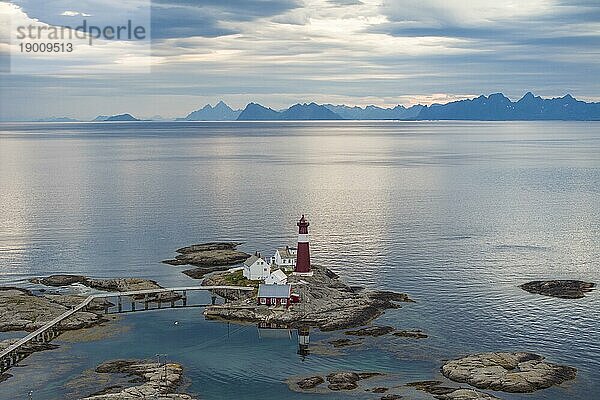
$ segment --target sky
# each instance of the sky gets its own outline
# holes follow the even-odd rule
[[[299,102],[386,106],[441,103],[500,91],[516,101],[528,90],[544,97],[558,97],[568,93],[583,100],[600,102],[600,0],[530,0],[516,1],[460,0],[144,0],[52,0],[15,0],[0,3],[0,109],[1,120],[18,120],[63,116],[85,119],[126,112],[145,118],[160,115],[167,117],[182,117],[206,104],[223,100],[235,108],[243,108],[250,100],[278,109]],[[119,25],[130,17],[147,28],[148,36],[145,41],[97,41],[92,47],[79,42],[73,54],[20,54],[14,39],[15,27],[33,23],[48,26],[76,26],[84,19],[100,26]],[[13,67],[7,67],[12,57]]]

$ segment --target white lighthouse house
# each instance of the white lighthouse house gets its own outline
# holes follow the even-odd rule
[[[297,249],[292,247],[287,246],[283,248],[278,248],[275,253],[271,260],[273,265],[278,268],[289,271],[293,271],[295,267],[296,263]]]
[[[271,269],[269,264],[263,259],[259,253],[256,254],[248,258],[243,264],[243,275],[246,279],[253,280],[263,280],[270,276]]]

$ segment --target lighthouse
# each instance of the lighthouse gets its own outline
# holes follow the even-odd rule
[[[299,231],[297,249],[295,272],[295,274],[300,275],[305,275],[312,276],[310,264],[309,238],[308,231],[309,222],[306,220],[304,214],[296,225],[299,227]]]

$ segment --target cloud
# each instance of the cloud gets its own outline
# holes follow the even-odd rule
[[[153,40],[177,38],[185,38],[198,36],[205,37],[213,37],[233,34],[239,31],[227,28],[221,25],[217,19],[210,13],[208,13],[204,10],[193,7],[153,6],[152,11],[151,30]]]
[[[77,75],[88,76],[94,74],[102,75],[108,73],[132,73],[149,72],[152,59],[150,40],[113,40],[91,39],[89,34],[71,29],[80,23],[72,24],[71,28],[51,25],[30,17],[19,7],[12,4],[0,3],[0,12],[9,19],[10,23],[0,27],[0,36],[11,39],[0,47],[0,51],[3,56],[10,56],[11,70],[12,74],[22,74],[29,75],[38,74],[52,76],[70,76]],[[51,43],[64,46],[67,50],[71,45],[72,51],[38,52],[25,52],[20,49],[19,44]],[[31,35],[26,35],[24,39],[18,40],[17,27],[34,28]],[[24,32],[30,31],[26,28]]]
[[[153,38],[157,40],[168,38],[183,38],[199,36],[206,37],[224,36],[240,32],[226,23],[242,21],[252,21],[262,18],[277,16],[284,13],[298,8],[301,4],[295,0],[231,0],[227,1],[215,0],[205,0],[201,1],[189,0],[154,0],[152,7],[152,26]]]
[[[51,1],[33,0],[15,0],[14,2],[30,17],[51,25],[60,26],[72,24],[74,17],[85,17],[96,25],[104,26],[121,24],[128,19],[135,21],[148,21],[147,25],[151,25],[153,38],[157,40],[168,38],[181,38],[197,36],[212,37],[231,34],[238,31],[223,25],[229,22],[240,21],[251,21],[262,18],[275,16],[298,8],[302,4],[297,0],[201,0],[132,0],[124,2],[113,0],[55,0]],[[78,11],[73,11],[75,5]]]
[[[87,17],[93,16],[90,14],[88,14],[77,11],[68,10],[63,12],[59,15],[63,16],[74,17],[78,16]]]
[[[341,6],[358,5],[363,5],[364,3],[360,0],[329,0],[330,3]]]
[[[439,102],[501,91],[515,99],[528,90],[547,96],[561,95],[568,91],[581,98],[597,98],[600,84],[595,77],[600,75],[600,2],[588,0],[543,0],[494,2],[479,0],[466,1],[350,0],[156,0],[152,3],[153,59],[152,74],[105,78],[96,72],[103,68],[118,69],[120,63],[108,53],[124,56],[128,49],[123,46],[109,47],[97,66],[85,74],[56,78],[35,78],[36,86],[14,76],[1,82],[3,100],[27,95],[23,88],[35,88],[35,92],[61,93],[74,109],[93,106],[109,114],[108,93],[125,104],[128,98],[134,110],[149,116],[164,107],[164,113],[180,115],[177,110],[189,111],[201,104],[223,98],[238,106],[253,99],[280,108],[299,101],[343,102],[362,105],[371,104],[387,105]],[[70,1],[48,2],[46,9],[30,6],[31,16],[62,23],[75,19],[59,15],[66,9],[94,15],[94,19],[111,21],[123,0],[104,0],[108,7],[99,16],[89,0]]]

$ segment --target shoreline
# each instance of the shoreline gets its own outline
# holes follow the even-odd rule
[[[257,305],[256,290],[249,296],[240,297],[232,296],[227,297],[227,293],[222,293],[229,301],[225,304],[206,307],[204,314],[206,318],[241,323],[272,323],[292,328],[307,327],[316,327],[323,331],[332,331],[363,326],[368,324],[383,314],[386,310],[401,308],[400,303],[414,303],[405,293],[354,288],[344,283],[337,274],[325,267],[312,265],[313,276],[303,276],[289,275],[287,279],[293,290],[301,299],[299,303],[292,304],[289,308]],[[204,286],[223,284],[230,272],[215,272],[201,281]]]

